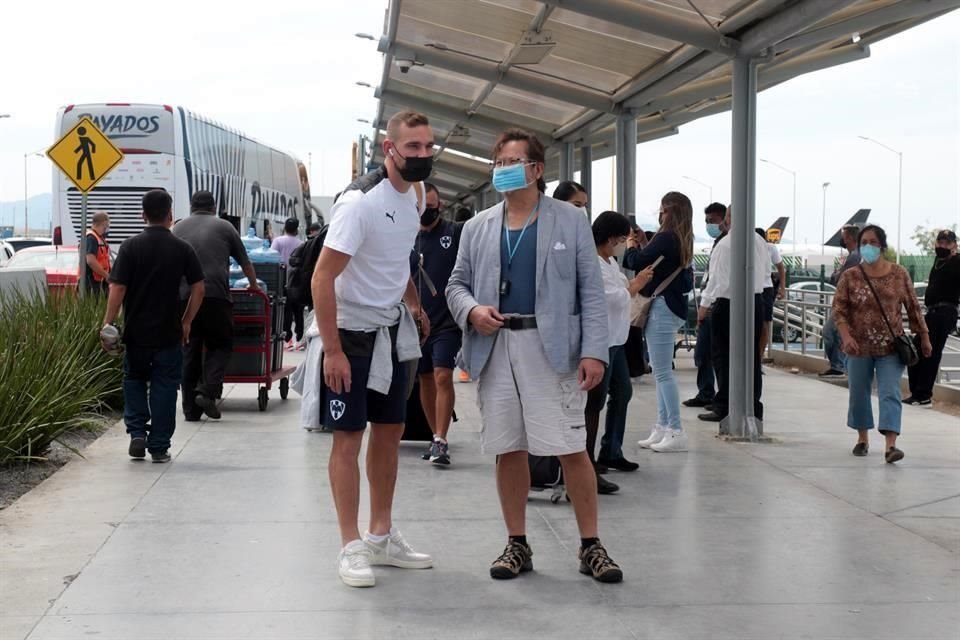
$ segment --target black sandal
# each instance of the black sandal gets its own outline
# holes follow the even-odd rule
[[[853,455],[859,457],[864,457],[868,455],[868,444],[864,442],[858,442],[853,449],[852,452]]]

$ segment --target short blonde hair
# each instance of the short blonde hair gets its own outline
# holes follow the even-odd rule
[[[395,140],[399,137],[401,126],[406,126],[410,128],[429,125],[429,120],[424,114],[410,110],[405,110],[399,112],[390,118],[387,124],[387,138],[391,140]]]

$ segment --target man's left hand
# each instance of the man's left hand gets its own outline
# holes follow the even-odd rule
[[[191,330],[191,322],[182,321],[182,345],[186,345],[189,343]]]
[[[929,334],[924,334],[921,339],[921,349],[922,353],[925,358],[930,358],[933,352],[933,349]]]
[[[423,312],[422,308],[418,308],[411,311],[412,314],[417,323],[420,334],[421,345],[425,343],[430,334],[431,328],[429,318],[426,313]]]
[[[589,391],[602,382],[605,371],[605,367],[603,362],[599,360],[591,358],[584,358],[579,362],[578,373],[578,382],[582,391]]]
[[[777,299],[782,301],[785,297],[785,288],[781,286],[778,290],[777,295]]]

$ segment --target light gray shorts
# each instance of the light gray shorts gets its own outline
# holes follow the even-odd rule
[[[558,375],[549,363],[537,329],[517,330],[501,329],[496,337],[491,354],[478,380],[478,403],[482,420],[481,442],[483,453],[496,455],[523,450],[537,456],[557,456],[577,453],[586,450],[585,409],[588,394],[578,386],[576,373]]]

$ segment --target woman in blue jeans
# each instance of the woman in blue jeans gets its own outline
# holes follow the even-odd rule
[[[653,278],[653,270],[649,268],[642,271],[629,282],[621,270],[614,256],[618,247],[625,242],[631,230],[629,220],[623,215],[610,210],[599,215],[593,223],[592,228],[603,280],[608,316],[609,362],[603,382],[589,392],[585,413],[588,454],[593,461],[597,434],[599,429],[599,415],[609,394],[604,435],[597,464],[622,471],[634,471],[640,466],[624,458],[622,450],[627,408],[632,395],[632,386],[624,347],[630,327],[630,300]],[[602,494],[615,492],[618,485],[598,476],[598,492]]]
[[[694,236],[692,228],[692,205],[687,196],[678,192],[669,192],[661,200],[659,230],[645,246],[640,245],[639,234],[631,234],[624,257],[624,266],[637,272],[655,265],[653,278],[641,291],[642,295],[654,298],[645,329],[645,336],[656,384],[657,406],[657,420],[649,437],[639,442],[639,446],[659,452],[687,451],[688,441],[681,424],[679,391],[672,365],[676,335],[685,320],[687,312],[686,294],[693,288],[693,274],[691,266],[694,247]]]
[[[895,445],[901,430],[901,382],[905,366],[896,351],[895,336],[903,335],[902,308],[906,308],[911,330],[919,336],[922,351],[926,357],[933,351],[927,327],[908,272],[902,267],[886,259],[887,239],[883,228],[869,224],[859,233],[861,264],[844,272],[840,279],[833,303],[833,316],[841,336],[843,350],[847,355],[847,372],[849,391],[848,426],[857,431],[858,439],[852,453],[859,457],[868,456],[869,441],[868,434],[874,427],[874,417],[871,404],[873,379],[877,380],[879,403],[879,431],[885,436],[885,461],[891,464],[902,459],[905,453]]]

